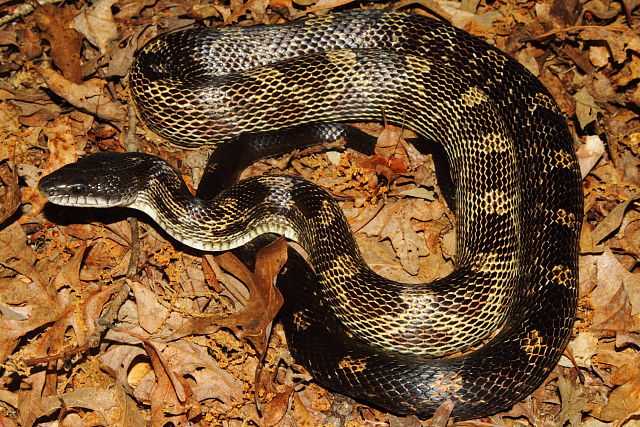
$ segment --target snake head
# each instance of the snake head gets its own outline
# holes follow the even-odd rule
[[[148,171],[150,167],[149,163],[153,161],[154,157],[140,153],[114,153],[105,152],[94,154],[82,159],[75,163],[64,166],[56,171],[42,178],[38,185],[40,191],[49,202],[60,205],[79,207],[124,207],[131,206],[136,200],[141,191],[147,186],[148,179],[143,178],[144,174],[139,172],[144,169]]]

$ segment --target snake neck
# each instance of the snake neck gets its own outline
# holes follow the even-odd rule
[[[270,233],[278,234],[295,241],[299,241],[298,226],[289,217],[291,208],[284,190],[270,193],[270,189],[280,183],[286,187],[289,183],[290,177],[258,177],[242,181],[210,200],[203,200],[194,196],[174,170],[167,169],[163,173],[162,178],[150,181],[148,186],[140,191],[137,198],[130,206],[147,214],[170,235],[178,241],[193,248],[206,251],[222,251],[236,248],[250,241],[261,234]]]

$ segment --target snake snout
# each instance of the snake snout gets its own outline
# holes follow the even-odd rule
[[[73,164],[67,165],[52,173],[42,178],[38,184],[39,191],[49,202],[60,205],[78,207],[95,207],[104,208],[120,206],[127,206],[135,200],[136,196],[130,182],[124,182],[127,178],[115,173],[102,165],[95,167],[95,158],[90,157]]]

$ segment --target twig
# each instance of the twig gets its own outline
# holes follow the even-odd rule
[[[589,29],[600,29],[609,31],[614,32],[619,32],[636,37],[638,36],[632,31],[622,28],[608,27],[593,25],[582,25],[578,26],[571,26],[569,27],[551,30],[542,34],[535,36],[522,39],[521,42],[525,42],[534,41],[538,40],[564,32],[577,31]]]
[[[138,223],[137,218],[133,217],[129,217],[128,220],[130,226],[131,232],[131,252],[130,259],[126,275],[127,279],[133,277],[137,272],[137,262],[139,258],[140,254],[140,248],[139,227]]]
[[[139,147],[138,141],[135,134],[136,129],[138,121],[135,110],[135,108],[130,100],[127,104],[128,122],[128,126],[127,133],[125,139],[124,145],[127,152],[134,152],[138,151]]]

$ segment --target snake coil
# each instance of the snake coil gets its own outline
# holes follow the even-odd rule
[[[310,183],[291,177],[259,177],[240,182],[208,204],[192,200],[164,165],[141,155],[130,155],[134,170],[124,171],[124,162],[101,158],[120,179],[114,186],[121,192],[140,180],[143,189],[127,205],[146,211],[177,240],[212,251],[237,246],[264,232],[277,232],[299,241],[307,251],[321,287],[310,287],[305,280],[285,297],[292,298],[284,323],[294,356],[322,384],[396,413],[429,416],[447,399],[456,402],[452,415],[465,419],[492,414],[522,399],[538,387],[558,360],[571,334],[577,302],[577,242],[582,216],[581,186],[572,141],[561,112],[544,87],[524,68],[493,47],[449,25],[422,16],[383,11],[366,11],[329,15],[277,26],[187,30],[152,39],[138,54],[130,73],[130,87],[141,118],[157,133],[178,144],[193,146],[221,143],[243,133],[271,131],[319,121],[387,121],[404,125],[424,137],[442,144],[455,186],[457,237],[456,269],[448,276],[429,284],[407,285],[379,277],[364,263],[340,210],[327,193]],[[55,203],[78,202],[78,196],[55,197],[50,178],[40,188]]]

